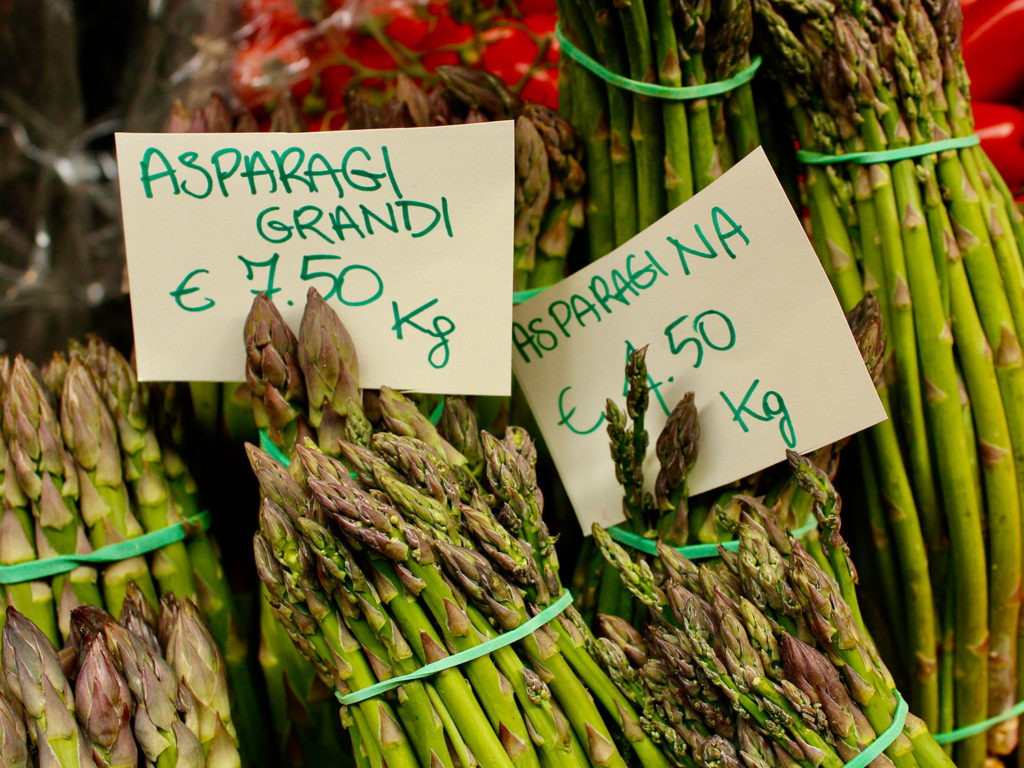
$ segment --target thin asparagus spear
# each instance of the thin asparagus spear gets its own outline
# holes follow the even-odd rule
[[[572,122],[577,127],[584,144],[587,164],[586,211],[589,257],[591,262],[610,252],[617,245],[613,206],[613,183],[607,94],[599,79],[581,66],[564,57],[569,76],[565,82],[571,82]],[[596,56],[596,48],[589,29],[577,0],[559,0],[559,13],[565,33],[574,44],[592,58]]]
[[[642,231],[665,213],[664,180],[664,140],[660,100],[640,94],[633,94],[633,123],[631,133],[635,156],[637,200],[637,227]],[[655,82],[655,66],[650,44],[650,32],[648,18],[642,0],[613,0],[613,5],[618,11],[627,54],[630,77],[636,81],[650,83]]]
[[[609,150],[611,166],[613,217],[615,247],[632,237],[638,230],[637,194],[634,149],[632,144],[631,131],[633,106],[625,91],[610,83],[606,85],[608,105],[609,137]],[[597,0],[571,0],[578,4],[579,14],[585,21],[599,61],[611,71],[625,74],[628,70],[628,63],[619,38],[619,30],[609,9],[601,7]]]
[[[662,105],[662,115],[665,150],[664,163],[664,180],[667,210],[671,210],[690,198],[694,191],[693,177],[690,161],[690,152],[687,110],[685,103],[677,100],[665,100]],[[679,51],[672,15],[671,0],[648,0],[649,4],[647,14],[651,29],[658,80],[661,85],[672,87],[682,87],[682,71],[680,66]]]

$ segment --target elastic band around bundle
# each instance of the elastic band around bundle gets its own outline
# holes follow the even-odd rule
[[[737,552],[739,543],[737,539],[723,542],[695,544],[672,548],[690,560],[705,559],[718,556],[720,548],[733,552]],[[616,542],[651,555],[658,555],[655,540],[643,536],[620,528],[616,526],[606,530]],[[790,532],[793,537],[802,538],[817,527],[817,521],[812,514],[808,521],[802,526]]]
[[[947,732],[936,734],[934,736],[935,741],[941,744],[952,743],[984,733],[999,723],[1024,714],[1024,702],[1023,700],[1001,714],[973,724]]]
[[[335,692],[339,702],[344,705],[353,705],[378,696],[401,685],[428,677],[450,668],[455,667],[480,658],[521,639],[548,623],[563,612],[572,602],[572,594],[565,590],[558,599],[535,616],[514,629],[473,647],[430,663],[408,674],[382,681],[366,688],[344,694]]]
[[[642,95],[675,101],[692,100],[720,95],[730,92],[752,80],[762,63],[761,56],[755,56],[750,65],[729,79],[694,86],[667,86],[634,80],[611,71],[580,49],[565,36],[559,23],[555,25],[555,34],[563,53],[600,78],[623,89]]]
[[[13,584],[47,578],[69,572],[81,566],[109,564],[152,552],[207,530],[211,523],[208,511],[204,511],[177,524],[130,539],[105,546],[88,554],[66,554],[18,564],[0,566],[0,584]]]
[[[518,305],[523,303],[546,290],[549,286],[540,287],[519,291],[513,293],[513,304]]]
[[[259,431],[260,445],[261,449],[276,461],[286,467],[290,465],[291,461],[289,457],[283,453],[279,447],[274,444],[265,431],[261,429]]]
[[[949,150],[966,148],[980,144],[980,138],[976,135],[957,137],[939,141],[881,151],[864,151],[835,155],[819,153],[800,149],[796,153],[798,160],[809,165],[821,165],[845,163],[851,163],[863,165],[898,161],[934,154]]]
[[[895,740],[903,730],[908,712],[908,705],[899,692],[895,691],[897,699],[897,706],[892,722],[881,734],[854,758],[845,764],[842,768],[866,768],[871,762],[882,754]]]

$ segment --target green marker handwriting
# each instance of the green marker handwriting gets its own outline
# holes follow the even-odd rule
[[[374,192],[384,189],[401,202],[403,195],[396,178],[387,147],[383,145],[376,149],[359,146],[350,147],[341,157],[328,157],[318,152],[309,153],[297,146],[266,152],[259,150],[247,153],[232,147],[223,147],[206,155],[190,150],[173,157],[156,147],[148,147],[141,157],[139,179],[145,196],[150,199],[160,196],[183,194],[198,199],[206,198],[216,191],[223,198],[241,194],[255,195],[305,193],[335,193],[339,199],[344,197],[347,190],[357,192]]]
[[[719,247],[727,254],[730,259],[736,259],[737,255],[730,245],[730,239],[736,237],[741,238],[745,246],[750,246],[750,239],[743,231],[742,227],[727,213],[722,208],[715,206],[711,211],[712,224]],[[686,244],[681,240],[671,236],[667,237],[668,242],[675,246],[684,274],[688,276],[692,273],[688,257],[698,257],[704,259],[716,259],[720,253],[711,243],[698,223],[694,228],[695,234],[701,243],[703,247],[696,247]],[[723,229],[724,223],[728,223],[728,229]]]
[[[371,207],[364,203],[347,205],[339,204],[326,209],[315,205],[303,205],[284,211],[277,205],[269,206],[258,212],[255,223],[258,234],[267,242],[278,244],[294,240],[306,240],[336,244],[355,239],[361,240],[384,233],[407,235],[415,240],[436,231],[453,239],[454,233],[447,198],[443,196],[435,203],[412,200],[387,201]]]
[[[618,310],[631,306],[631,300],[635,300],[660,279],[670,274],[648,249],[642,255],[630,254],[627,258],[624,272],[612,268],[608,274],[593,276],[586,292],[572,294],[566,300],[558,299],[547,304],[546,316],[536,317],[524,324],[513,322],[513,345],[525,362],[542,358],[544,354],[557,348],[560,339],[570,339],[574,333],[598,323]]]
[[[579,435],[586,435],[591,433],[598,429],[604,422],[605,418],[605,414],[601,412],[598,417],[597,421],[589,429],[578,429],[571,424],[570,420],[576,412],[577,408],[574,406],[566,413],[565,408],[564,399],[567,394],[573,387],[567,386],[560,391],[558,398],[558,407],[560,418],[558,425],[567,427],[573,433]]]
[[[587,435],[592,433],[604,423],[605,417],[603,412],[599,413],[596,421],[591,427],[584,429],[576,427],[571,421],[577,410],[575,406],[566,411],[565,399],[573,386],[566,386],[560,391],[558,398],[559,426],[565,426],[568,430],[577,435]],[[650,390],[654,395],[665,415],[669,415],[671,410],[660,390],[667,382],[660,380],[656,380],[648,368],[648,385]],[[627,339],[626,344],[626,360],[636,348]],[[624,377],[623,396],[627,394],[629,385],[628,379]]]
[[[268,274],[266,286],[262,288],[258,288],[250,289],[250,293],[255,294],[265,292],[269,298],[273,298],[274,294],[282,290],[274,285],[277,265],[279,260],[279,253],[274,253],[271,257],[263,261],[253,261],[246,259],[242,254],[238,255],[238,259],[246,266],[246,278],[251,281],[255,278],[255,273],[254,268],[263,267],[268,267]]]
[[[188,273],[175,289],[169,292],[170,295],[181,309],[188,312],[200,312],[211,308],[215,305],[215,301],[208,297],[203,300],[205,303],[198,305],[187,305],[181,300],[185,296],[201,290],[197,287],[188,285],[195,276],[201,274],[209,274],[209,270],[201,268],[197,268]]]
[[[738,423],[741,429],[746,433],[750,431],[744,419],[748,416],[762,422],[770,422],[777,418],[779,419],[779,432],[787,446],[791,449],[796,449],[796,436],[792,420],[782,396],[774,390],[769,390],[764,393],[761,402],[761,412],[751,409],[748,404],[753,397],[760,383],[759,379],[755,378],[737,407],[726,393],[719,391],[720,395],[732,412],[734,421]]]
[[[392,306],[395,322],[391,328],[395,333],[398,340],[403,340],[403,327],[407,325],[423,334],[439,340],[428,352],[427,360],[429,364],[436,369],[444,368],[450,360],[449,337],[455,330],[455,324],[449,317],[442,315],[436,315],[432,320],[430,328],[425,327],[414,320],[417,316],[438,303],[439,299],[435,298],[425,303],[413,310],[403,315],[400,311],[397,302],[392,301]]]
[[[728,316],[718,310],[710,309],[702,312],[693,317],[690,323],[685,322],[691,317],[687,314],[682,315],[670,323],[664,330],[672,354],[678,354],[689,345],[695,346],[695,360],[692,368],[699,368],[703,361],[705,346],[716,351],[728,351],[736,344],[736,335],[734,325]],[[694,336],[683,336],[687,331],[687,325]]]

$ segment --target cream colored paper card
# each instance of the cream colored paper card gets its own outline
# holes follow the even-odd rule
[[[316,287],[340,316],[357,344],[362,384],[432,392],[503,395],[509,393],[514,184],[514,133],[512,121],[443,127],[311,133],[177,134],[118,134],[116,139],[139,377],[146,380],[240,381],[244,378],[243,323],[256,291],[267,290],[291,327],[297,329],[309,286]]]
[[[690,491],[696,493],[718,487],[783,460],[787,446],[806,453],[881,421],[886,417],[834,292],[762,150],[756,150],[708,188],[599,261],[514,309],[513,365],[585,532],[595,522],[608,526],[622,521],[621,491],[615,480],[603,412],[609,396],[624,410],[625,364],[629,347],[646,346],[652,402],[645,422],[652,438],[646,477],[652,485],[658,469],[653,446],[669,412],[687,391],[694,390],[701,428],[698,458],[690,476]]]

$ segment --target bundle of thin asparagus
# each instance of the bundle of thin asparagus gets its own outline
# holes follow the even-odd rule
[[[57,352],[42,371],[25,358],[0,358],[0,404],[3,438],[0,442],[0,502],[0,565],[15,566],[51,557],[84,554],[183,524],[187,537],[102,566],[82,565],[49,578],[28,580],[4,574],[5,601],[34,623],[53,646],[72,635],[71,613],[78,606],[94,606],[120,614],[130,582],[155,609],[159,595],[194,596],[225,658],[238,708],[246,717],[245,734],[261,730],[246,659],[246,647],[235,620],[231,590],[225,578],[214,541],[195,520],[200,511],[197,490],[175,436],[183,408],[175,385],[153,388],[138,382],[131,364],[115,349],[94,337],[85,345],[73,345],[68,355]]]
[[[42,630],[14,608],[8,608],[2,638],[2,680],[0,684],[0,759],[6,768],[133,768],[140,765],[161,768],[235,768],[241,765],[230,705],[224,663],[216,644],[193,602],[164,595],[157,611],[136,583],[128,581],[119,621],[97,607],[83,606],[71,611],[68,644],[58,654]]]
[[[379,95],[369,90],[351,90],[345,94],[349,129],[448,125],[510,119],[515,119],[515,170],[514,290],[545,287],[560,280],[565,274],[567,256],[575,231],[583,226],[582,188],[585,180],[582,143],[570,124],[553,109],[536,103],[523,101],[509,90],[499,77],[481,70],[459,65],[445,65],[436,69],[442,83],[427,91],[402,74],[398,77],[394,95],[379,107],[373,102]]]
[[[335,313],[311,290],[296,340],[266,296],[257,297],[246,326],[249,383],[262,403],[261,425],[291,457],[288,469],[252,445],[247,449],[263,495],[259,530],[254,542],[257,566],[277,620],[327,684],[347,695],[502,637],[548,607],[564,605],[554,544],[541,516],[543,504],[534,473],[535,449],[526,431],[510,427],[502,439],[477,431],[474,416],[461,398],[447,397],[438,430],[398,391],[360,392],[355,349]],[[668,766],[668,759],[640,727],[636,709],[601,670],[586,648],[588,631],[571,606],[516,643],[490,648],[488,654],[344,708],[358,766],[623,766],[637,759],[649,766]]]
[[[893,356],[879,391],[892,418],[860,440],[868,515],[852,521],[865,529],[867,573],[878,573],[889,626],[876,630],[897,640],[891,667],[908,669],[910,703],[933,730],[947,732],[1005,713],[1019,698],[1022,499],[1024,488],[1024,362],[1019,339],[1024,330],[1024,227],[1005,185],[978,146],[954,147],[925,147],[921,156],[806,166],[804,183],[814,244],[844,306],[853,306],[867,290],[878,296]],[[802,149],[828,155],[895,150],[973,135],[968,86],[959,49],[960,7],[954,0],[879,2],[754,0],[760,43],[786,101]],[[987,749],[998,755],[1010,754],[1018,740],[1016,718],[988,730]],[[978,768],[986,758],[986,735],[960,740],[955,753],[960,768]]]
[[[798,483],[813,496],[815,513],[823,536],[818,551],[805,549],[799,541],[783,533],[756,503],[745,503],[738,528],[738,551],[721,550],[718,560],[694,563],[659,541],[660,568],[657,577],[645,563],[635,561],[598,526],[594,532],[603,553],[620,573],[625,584],[650,609],[647,619],[635,628],[617,617],[600,617],[601,635],[592,648],[619,687],[643,713],[642,727],[665,745],[676,765],[769,767],[805,765],[838,768],[855,759],[893,726],[891,744],[869,763],[874,766],[953,768],[950,760],[919,718],[908,714],[902,727],[898,721],[899,694],[862,621],[855,588],[856,576],[839,532],[839,500],[825,473],[801,456],[789,453]]]
[[[588,184],[586,209],[591,260],[602,257],[706,186],[761,143],[750,83],[742,84],[723,95],[682,100],[636,93],[582,65],[563,43],[560,108],[582,136],[586,151]],[[751,66],[752,13],[749,0],[727,0],[718,4],[703,0],[613,2],[609,0],[558,0],[561,30],[569,45],[613,73],[645,84],[671,87],[698,86],[729,79]]]
[[[640,561],[650,562],[655,539],[672,547],[692,546],[699,552],[718,542],[735,540],[742,510],[753,498],[781,529],[803,529],[812,514],[812,497],[800,487],[792,473],[772,467],[726,487],[690,498],[686,477],[696,458],[700,429],[692,394],[687,395],[674,408],[654,445],[658,466],[653,495],[646,491],[645,468],[650,439],[644,423],[651,395],[643,347],[629,354],[625,371],[627,386],[625,410],[609,398],[606,403],[607,429],[616,476],[623,490],[622,507],[625,519],[617,528],[651,545],[651,553],[633,552]],[[615,569],[609,566],[601,555],[593,538],[585,539],[573,578],[577,606],[589,624],[597,613],[639,620],[647,611],[625,589]],[[885,353],[884,338],[877,301],[868,295],[846,316],[864,361],[873,378],[879,377]],[[840,452],[845,440],[816,450],[812,458],[833,479],[838,469]],[[807,529],[801,534],[810,542],[816,541],[818,533]]]

